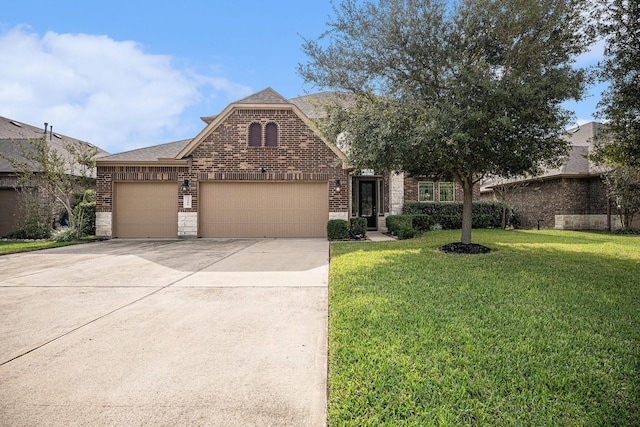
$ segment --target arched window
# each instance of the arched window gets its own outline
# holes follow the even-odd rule
[[[278,144],[278,132],[277,125],[274,123],[269,123],[266,125],[265,132],[265,145],[268,146],[277,146]]]
[[[249,146],[258,146],[258,147],[262,145],[262,128],[260,124],[258,123],[252,123],[249,128]]]

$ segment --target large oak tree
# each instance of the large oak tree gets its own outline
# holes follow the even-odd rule
[[[464,191],[462,243],[471,243],[472,189],[487,174],[507,177],[536,172],[547,166],[556,165],[568,151],[568,142],[560,137],[573,118],[573,113],[563,108],[562,103],[569,99],[580,99],[586,88],[588,73],[572,66],[576,56],[585,51],[592,41],[583,7],[589,3],[581,0],[463,0],[455,3],[439,0],[383,0],[377,1],[345,0],[334,6],[334,17],[328,24],[328,30],[316,40],[305,39],[303,49],[310,59],[298,69],[306,82],[319,87],[348,93],[353,97],[346,107],[334,106],[329,124],[335,136],[343,131],[348,140],[348,154],[355,167],[404,172],[417,176],[452,179],[460,183]]]

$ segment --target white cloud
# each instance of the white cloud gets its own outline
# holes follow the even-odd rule
[[[25,27],[17,27],[0,36],[0,115],[38,126],[45,121],[54,124],[54,131],[91,142],[110,152],[117,152],[138,147],[167,142],[185,126],[181,121],[181,114],[190,106],[197,104],[204,99],[199,90],[209,86],[215,98],[217,92],[225,93],[225,98],[238,94],[244,96],[251,89],[222,77],[213,78],[196,75],[173,67],[171,56],[146,54],[140,45],[132,41],[116,41],[106,36],[79,34],[58,34],[50,31],[41,37]]]

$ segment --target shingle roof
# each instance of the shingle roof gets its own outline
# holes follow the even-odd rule
[[[270,87],[268,88],[244,98],[234,103],[238,104],[288,104],[291,102]]]
[[[178,154],[192,139],[187,139],[179,141],[137,149],[100,158],[101,161],[156,161],[160,159],[174,159]]]
[[[593,140],[599,129],[603,127],[602,123],[594,122],[590,122],[568,130],[564,138],[568,140],[571,144],[567,160],[560,167],[546,170],[544,173],[535,177],[523,179],[519,178],[509,179],[504,182],[511,183],[533,179],[545,179],[563,176],[567,177],[572,176],[596,176],[602,174],[602,169],[586,158],[592,149],[594,142]],[[495,181],[490,178],[482,183],[482,190],[490,188],[498,182],[502,182],[502,180]]]
[[[44,135],[44,128],[40,128],[0,116],[0,153],[12,158],[23,161],[21,146],[28,146],[30,141],[38,139]],[[109,154],[100,148],[86,142],[54,132],[52,133],[47,133],[47,142],[56,150],[63,153],[69,144],[86,144],[97,149],[97,159]],[[15,170],[6,159],[0,157],[0,172],[12,172]]]
[[[290,99],[289,101],[295,105],[310,119],[319,119],[326,118],[327,114],[326,109],[327,106],[336,104],[345,106],[350,104],[353,98],[350,94],[337,92],[321,92],[321,93],[306,95]]]

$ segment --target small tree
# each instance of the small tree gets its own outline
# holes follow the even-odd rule
[[[494,179],[494,183],[491,187],[497,199],[502,205],[501,228],[505,229],[507,225],[506,216],[507,216],[507,212],[511,207],[512,198],[524,188],[528,186],[529,182],[527,181],[510,181],[499,177]]]
[[[94,181],[93,174],[95,166],[96,147],[80,141],[67,144],[61,150],[57,149],[47,142],[46,134],[37,139],[28,141],[28,143],[14,141],[20,154],[20,158],[3,157],[8,160],[16,172],[19,188],[24,186],[35,188],[45,197],[53,200],[62,207],[68,216],[70,228],[80,231],[77,226],[77,219],[74,211],[76,195],[80,195],[80,203],[86,202],[87,194],[86,190],[91,188]]]
[[[619,166],[603,175],[608,191],[609,198],[615,201],[618,214],[624,228],[630,228],[635,215],[640,213],[640,169],[626,166]]]

